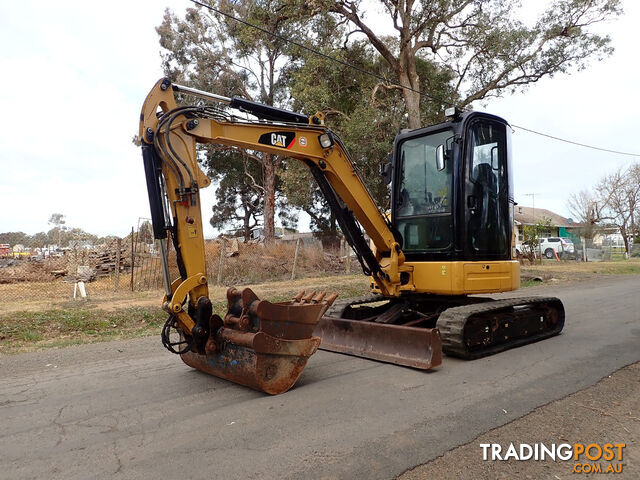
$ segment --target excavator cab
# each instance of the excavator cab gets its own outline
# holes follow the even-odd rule
[[[511,259],[512,217],[513,191],[511,178],[510,133],[507,122],[499,117],[479,112],[469,112],[457,116],[448,122],[398,135],[394,144],[391,220],[401,239],[401,247],[407,262],[440,261],[491,261]]]

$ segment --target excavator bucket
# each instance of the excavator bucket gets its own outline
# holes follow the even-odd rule
[[[442,342],[438,328],[422,328],[332,317],[324,316],[317,325],[314,334],[322,338],[321,349],[363,357],[381,361],[426,370],[442,364]]]
[[[231,287],[227,292],[228,310],[223,320],[215,315],[211,317],[209,338],[202,353],[191,351],[181,354],[182,360],[188,365],[201,371],[271,394],[281,394],[293,386],[305,367],[308,359],[318,348],[321,340],[312,333],[323,314],[336,298],[338,294],[327,295],[323,292],[300,293],[290,302],[272,303],[258,298],[253,291],[247,288],[241,292]]]

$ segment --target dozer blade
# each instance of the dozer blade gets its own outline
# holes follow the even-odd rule
[[[238,290],[232,288],[227,291],[228,310],[224,320],[214,315],[211,319],[210,334],[203,352],[188,351],[180,356],[187,365],[207,373],[271,394],[281,394],[293,386],[305,367],[309,357],[315,353],[320,343],[320,338],[313,336],[313,330],[323,314],[337,296],[332,294],[325,300],[325,294],[313,292],[305,297],[303,292],[290,302],[272,303],[259,299],[250,289]]]
[[[422,328],[324,316],[315,328],[314,334],[322,338],[321,349],[363,357],[381,361],[425,370],[440,365],[442,361],[442,343],[438,328]]]

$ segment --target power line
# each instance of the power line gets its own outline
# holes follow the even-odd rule
[[[371,76],[392,86],[397,87],[415,92],[440,103],[444,105],[455,106],[455,104],[449,101],[446,101],[416,89],[391,82],[383,76],[366,70],[358,66],[323,53],[318,50],[312,48],[261,27],[234,16],[209,5],[203,3],[197,0],[188,0],[193,3],[208,9],[230,19],[265,33],[273,37],[283,41],[297,46],[314,54],[322,57],[328,60],[338,63],[367,75]]]
[[[540,132],[520,126],[516,125],[511,126],[528,132],[534,134],[571,144],[583,147],[616,154],[629,156],[640,157],[640,154],[636,153],[625,152],[594,146],[574,141],[561,138],[548,134]]]
[[[318,50],[304,45],[294,40],[290,39],[244,20],[211,6],[196,0],[188,0],[191,2],[232,20],[267,34],[273,37],[296,46],[328,60],[332,61],[365,74],[382,81],[392,86],[412,91],[430,99],[438,102],[443,105],[455,106],[455,104],[424,92],[389,81],[383,76],[364,69],[353,64],[323,53]],[[512,127],[521,129],[533,134],[553,139],[559,141],[583,147],[626,156],[640,157],[640,154],[620,151],[598,147],[565,139],[520,126],[512,125]]]

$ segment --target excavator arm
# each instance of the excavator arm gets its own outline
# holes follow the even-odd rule
[[[411,267],[404,266],[404,255],[389,223],[379,210],[365,186],[339,137],[322,124],[321,113],[310,117],[236,98],[227,98],[172,84],[165,78],[156,84],[147,97],[142,110],[140,127],[155,236],[162,240],[168,231],[174,235],[184,269],[183,273],[191,283],[180,290],[193,291],[192,299],[207,294],[206,283],[203,279],[205,267],[199,189],[209,186],[210,182],[197,163],[196,143],[212,143],[280,155],[299,160],[306,164],[320,187],[341,228],[362,264],[364,270],[385,296],[397,296],[404,291],[412,291]],[[263,119],[255,122],[236,120],[222,109],[213,107],[178,107],[175,98],[176,93],[185,93],[238,107]],[[364,238],[359,223],[375,245],[375,255]],[[184,298],[175,299],[171,308],[175,310]],[[163,194],[168,201],[169,209],[163,201]]]

